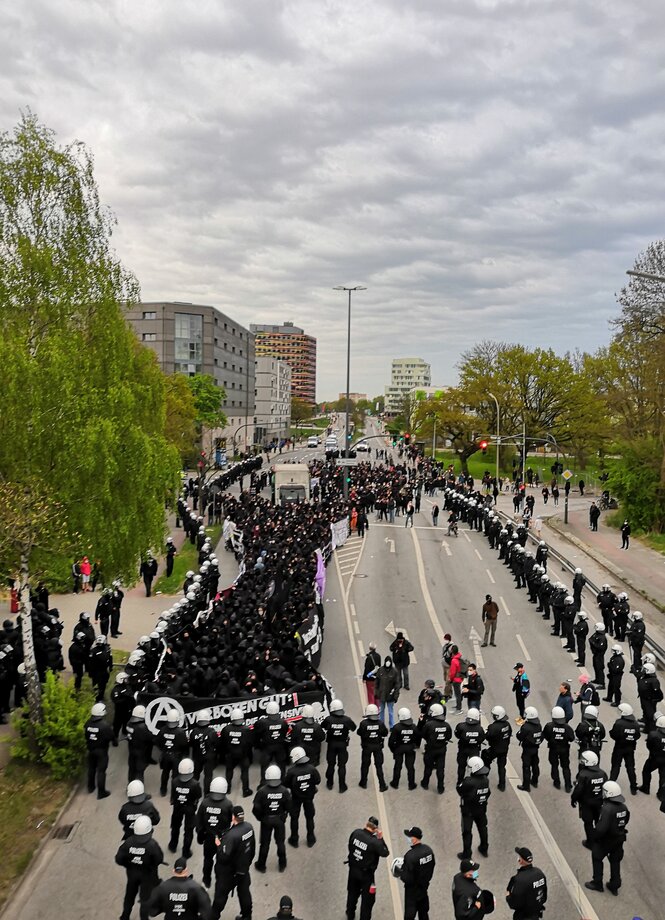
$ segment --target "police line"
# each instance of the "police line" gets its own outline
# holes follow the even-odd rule
[[[329,714],[329,703],[332,697],[332,689],[326,681],[325,690],[312,690],[265,694],[248,698],[221,699],[211,698],[156,696],[152,694],[142,693],[138,695],[138,702],[146,707],[145,723],[153,734],[157,734],[161,725],[165,721],[170,710],[175,709],[180,716],[180,724],[186,728],[191,728],[195,724],[197,712],[204,709],[209,710],[211,717],[211,726],[219,733],[231,719],[231,712],[235,709],[239,709],[243,712],[245,724],[252,726],[258,719],[265,715],[268,704],[275,701],[278,705],[280,717],[289,722],[300,720],[304,705],[312,705],[315,717],[319,722]]]

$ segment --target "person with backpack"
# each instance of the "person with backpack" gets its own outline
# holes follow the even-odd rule
[[[530,691],[530,682],[522,662],[517,662],[514,667],[515,675],[512,680],[513,685],[512,690],[515,695],[518,712],[517,723],[522,725],[525,720],[525,702]]]
[[[471,662],[468,666],[466,680],[463,682],[461,691],[465,698],[469,709],[480,709],[481,702],[481,698],[484,692],[484,683],[477,671],[476,663]]]
[[[578,679],[581,685],[581,689],[577,694],[574,702],[581,704],[583,717],[586,710],[589,705],[596,707],[600,705],[601,699],[597,689],[586,674],[582,674]]]
[[[454,645],[450,633],[444,634],[444,641],[442,646],[441,659],[443,672],[444,690],[444,697],[447,702],[451,697],[453,692],[450,680],[450,666],[452,658],[452,649]]]
[[[464,675],[468,667],[468,663],[462,659],[461,653],[456,645],[453,645],[450,665],[449,678],[455,697],[456,707],[453,711],[455,715],[462,713],[462,705],[461,692]]]

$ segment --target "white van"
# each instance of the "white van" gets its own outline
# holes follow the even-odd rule
[[[317,448],[319,445],[319,438],[316,436],[309,436],[307,443],[308,448]]]

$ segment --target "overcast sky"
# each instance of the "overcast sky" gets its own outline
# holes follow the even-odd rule
[[[366,284],[354,301],[351,389],[376,395],[388,382],[391,357],[417,355],[431,362],[434,384],[454,383],[459,354],[481,337],[590,351],[609,340],[608,320],[617,313],[614,297],[637,253],[663,234],[665,99],[665,15],[662,0],[274,0],[23,0],[0,9],[0,129],[9,130],[28,106],[66,142],[80,138],[93,150],[102,197],[117,215],[116,251],[140,279],[143,297],[215,304],[243,323],[294,321],[318,338],[318,398],[334,396],[345,386],[346,303],[334,284]]]

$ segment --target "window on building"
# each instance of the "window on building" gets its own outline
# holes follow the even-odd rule
[[[142,336],[142,341],[156,341],[157,337],[156,333],[143,333]]]
[[[214,364],[217,365],[218,363],[218,359],[216,358],[214,358]]]
[[[184,372],[190,375],[202,373],[202,363],[203,316],[199,314],[189,314],[175,313],[174,353],[174,365],[176,372]]]
[[[145,320],[155,320],[157,319],[157,315],[156,311],[143,311],[142,315],[142,319]]]
[[[232,346],[232,352],[235,353],[236,349],[235,350],[235,346]]]

